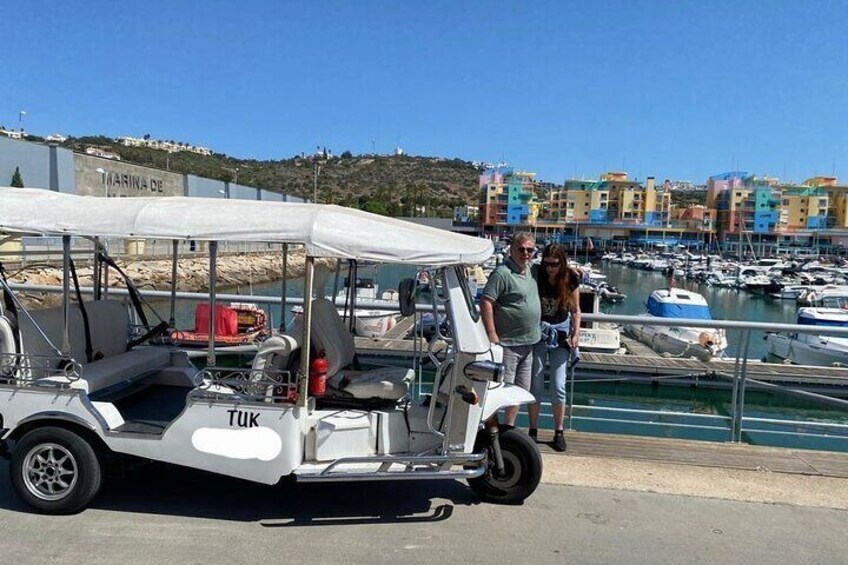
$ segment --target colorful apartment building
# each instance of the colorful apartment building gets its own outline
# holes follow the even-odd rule
[[[606,223],[609,194],[608,190],[602,189],[598,180],[585,180],[572,179],[565,182],[562,188],[551,193],[551,200],[548,219],[557,223]]]
[[[831,229],[844,229],[848,228],[848,186],[837,184],[837,177],[827,176],[816,176],[808,179],[804,181],[803,185],[809,187],[815,187],[821,189],[828,199],[827,206],[827,213],[826,228]]]
[[[602,224],[611,223],[620,223],[653,226],[661,226],[667,223],[671,200],[670,192],[657,187],[653,177],[649,177],[644,186],[635,181],[629,180],[625,172],[610,172],[603,175],[600,180],[571,179],[565,182],[562,188],[552,192],[548,218],[553,222]]]
[[[538,211],[532,207],[534,200],[534,183],[535,173],[515,171],[511,167],[486,170],[479,178],[480,196],[480,221],[485,231],[495,231],[499,228],[509,228],[514,229],[521,226],[529,226],[535,218]]]
[[[736,171],[710,177],[708,181],[707,208],[715,211],[716,227],[720,234],[736,234],[744,232],[762,234],[776,231],[780,221],[781,189],[777,184],[778,180],[770,177],[756,177],[745,172]]]
[[[779,214],[778,231],[811,229],[818,230],[827,228],[828,205],[829,201],[828,196],[823,187],[801,186],[781,186],[781,204]]]

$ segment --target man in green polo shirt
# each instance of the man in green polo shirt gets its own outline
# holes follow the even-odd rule
[[[484,289],[480,305],[483,322],[490,341],[503,347],[504,380],[530,390],[532,369],[532,353],[534,345],[540,340],[540,328],[541,308],[536,282],[531,273],[529,265],[535,251],[535,241],[532,235],[526,232],[519,232],[512,238],[508,260],[492,272]],[[506,425],[514,425],[518,410],[518,406],[505,408]]]

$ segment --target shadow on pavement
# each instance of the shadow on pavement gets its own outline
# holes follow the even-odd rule
[[[275,486],[262,485],[182,467],[153,463],[139,466],[120,474],[107,474],[102,490],[89,507],[103,510],[261,523],[265,527],[437,522],[450,519],[455,505],[471,505],[479,502],[464,482],[439,480],[427,481],[361,482],[326,484],[300,484],[286,480]],[[13,492],[8,476],[8,463],[0,463],[0,509],[25,512],[31,511]]]

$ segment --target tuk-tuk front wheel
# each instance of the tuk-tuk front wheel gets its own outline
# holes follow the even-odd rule
[[[468,480],[469,486],[485,501],[507,504],[516,504],[521,502],[533,493],[539,484],[542,473],[542,460],[541,455],[534,441],[522,431],[515,428],[501,427],[498,436],[504,466],[503,473],[498,472],[489,432],[481,429],[476,441],[475,453],[485,449],[487,453],[487,470],[482,476]]]
[[[70,514],[83,509],[94,497],[100,489],[102,478],[101,466],[97,454],[88,441],[70,430],[56,427],[41,427],[26,433],[16,445],[11,458],[10,470],[13,487],[20,497],[37,511],[49,514]]]

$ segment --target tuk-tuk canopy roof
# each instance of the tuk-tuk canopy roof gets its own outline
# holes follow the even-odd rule
[[[25,234],[216,241],[293,243],[305,245],[307,254],[313,256],[432,266],[482,263],[492,254],[493,247],[490,241],[339,206],[299,203],[178,197],[109,198],[63,194],[41,189],[8,188],[0,188],[0,231]]]

